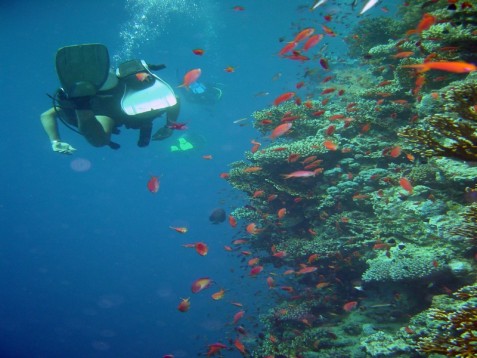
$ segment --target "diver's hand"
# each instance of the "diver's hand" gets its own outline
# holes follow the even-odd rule
[[[173,132],[173,129],[167,127],[163,127],[156,131],[156,133],[152,136],[152,140],[163,140],[171,136]]]
[[[77,150],[67,143],[56,140],[54,140],[51,142],[53,151],[56,152],[69,155],[73,154],[74,150],[75,151]]]

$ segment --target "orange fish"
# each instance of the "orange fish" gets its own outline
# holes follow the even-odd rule
[[[284,179],[295,178],[303,178],[315,176],[317,174],[313,171],[296,171],[289,174],[285,174],[283,175]]]
[[[413,187],[409,180],[407,178],[403,177],[401,178],[400,178],[399,182],[402,188],[409,192],[409,194],[412,194],[413,192]]]
[[[212,299],[217,300],[219,300],[223,298],[224,296],[225,291],[224,289],[220,289],[219,291],[211,295]]]
[[[146,72],[140,72],[135,74],[136,79],[141,82],[149,82],[150,80],[150,75]]]
[[[237,226],[237,222],[235,218],[231,215],[229,215],[229,220],[228,220],[231,227],[235,228]]]
[[[282,258],[286,256],[287,255],[286,251],[280,251],[273,253],[273,255],[271,256],[278,258]]]
[[[193,83],[200,77],[201,73],[201,69],[199,68],[197,69],[193,69],[186,73],[183,80],[183,84],[178,87],[184,87],[188,89],[191,84]]]
[[[423,15],[421,20],[417,26],[416,29],[407,31],[407,35],[413,34],[417,33],[420,34],[425,30],[429,29],[432,25],[436,23],[437,20],[435,16],[425,13]]]
[[[242,310],[238,312],[234,315],[233,322],[233,324],[235,324],[244,316],[245,312],[246,311]]]
[[[184,234],[188,232],[188,228],[186,227],[177,227],[169,226],[170,229],[174,230],[179,233]]]
[[[152,176],[148,182],[147,181],[147,186],[148,190],[152,193],[157,193],[160,187],[159,177],[157,176]]]
[[[246,230],[249,234],[255,235],[261,232],[262,230],[257,228],[255,223],[249,223],[251,224],[247,225]]]
[[[306,51],[318,44],[322,39],[324,36],[321,34],[316,34],[312,36],[304,43],[303,50]]]
[[[197,48],[198,49],[193,49],[192,51],[195,55],[199,55],[199,56],[203,55],[205,51],[203,49]]]
[[[258,263],[260,260],[260,258],[256,257],[254,258],[253,258],[248,261],[248,265],[250,266],[254,266],[254,265],[258,264]]]
[[[253,145],[251,149],[252,154],[253,153],[257,152],[261,145],[261,143],[257,142],[254,140],[251,141],[251,142]]]
[[[467,73],[472,72],[477,70],[477,66],[473,65],[473,64],[461,61],[443,61],[441,62],[428,62],[421,64],[405,65],[401,67],[406,68],[413,68],[420,72],[425,72],[431,70],[438,70],[455,73]]]
[[[250,167],[248,167],[243,170],[244,173],[251,173],[259,171],[263,170],[262,169],[262,167],[254,166]]]
[[[352,301],[348,302],[343,305],[343,309],[348,312],[352,311],[353,310],[357,307],[358,303],[357,301]]]
[[[314,286],[318,289],[321,289],[326,287],[330,285],[330,283],[328,282],[321,282],[315,285],[317,286]]]
[[[291,128],[293,123],[287,122],[277,126],[272,132],[270,136],[271,139],[274,139],[283,135],[288,132]]]
[[[234,342],[234,346],[244,355],[246,354],[246,350],[244,345],[237,337]]]
[[[285,101],[290,100],[291,98],[295,96],[295,92],[286,92],[277,97],[274,101],[274,105],[277,106],[281,103]]]
[[[411,56],[415,53],[411,51],[403,51],[391,56],[392,57],[397,59],[406,58]]]
[[[194,244],[194,247],[196,251],[199,255],[203,256],[207,255],[208,251],[208,247],[205,243],[201,242],[198,242]]]
[[[214,343],[209,345],[208,346],[208,350],[206,354],[207,357],[209,357],[217,355],[217,354],[220,355],[221,350],[227,348],[227,346],[221,343]]]
[[[230,174],[225,172],[221,173],[220,174],[220,178],[225,179],[229,178],[230,176]]]
[[[224,68],[224,71],[230,73],[235,72],[235,68],[232,66],[226,66],[228,67]]]
[[[332,141],[328,140],[325,140],[323,143],[324,147],[329,150],[333,151],[337,150],[338,146],[337,144]]]
[[[312,35],[314,33],[314,29],[312,28],[306,28],[296,35],[294,42],[298,42],[297,43]]]
[[[213,156],[211,155],[203,155],[202,158],[208,160],[214,159],[213,158]]]
[[[310,273],[311,273],[317,270],[318,268],[319,267],[311,266],[306,266],[295,272],[297,273],[295,274],[300,275]]]
[[[212,284],[212,280],[210,278],[206,277],[204,278],[200,278],[193,282],[191,287],[191,291],[194,293],[197,293],[207,288]]]
[[[181,312],[187,312],[189,309],[191,304],[190,303],[190,298],[184,298],[186,299],[181,299],[181,301],[178,306],[178,310]]]
[[[259,274],[259,273],[263,271],[263,266],[257,265],[259,266],[254,266],[250,271],[250,276],[255,276]]]
[[[297,43],[298,42],[289,42],[279,51],[279,55],[282,56],[291,51],[296,47]]]
[[[267,277],[266,281],[269,288],[271,288],[275,287],[275,283],[274,279],[270,276],[268,277]]]
[[[396,146],[394,147],[389,151],[389,155],[394,158],[396,158],[400,156],[401,154],[401,148],[400,146]]]
[[[282,208],[278,210],[277,215],[279,219],[281,219],[285,216],[287,212],[286,208]]]

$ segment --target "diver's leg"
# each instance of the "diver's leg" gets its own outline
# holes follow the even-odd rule
[[[92,146],[99,147],[108,145],[110,141],[110,137],[112,130],[114,126],[114,122],[111,118],[104,116],[95,116],[92,110],[75,110],[78,122],[78,128],[80,132]]]
[[[180,112],[180,105],[179,98],[177,98],[177,103],[173,106],[168,109],[167,114],[167,121],[166,125],[170,125],[176,122]]]

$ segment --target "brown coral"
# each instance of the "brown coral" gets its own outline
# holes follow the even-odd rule
[[[435,309],[430,311],[430,316],[433,320],[442,321],[437,334],[421,338],[418,343],[419,350],[426,353],[436,353],[452,357],[467,358],[476,357],[477,353],[477,309],[476,305],[477,295],[477,285],[464,287],[453,295],[456,300],[466,301],[453,311],[447,311],[443,309]]]

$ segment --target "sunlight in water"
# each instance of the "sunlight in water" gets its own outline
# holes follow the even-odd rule
[[[140,48],[147,43],[155,40],[164,35],[168,34],[172,16],[183,16],[190,20],[199,21],[206,30],[208,37],[214,37],[214,31],[211,24],[212,22],[210,5],[207,0],[198,1],[184,0],[126,0],[126,10],[131,16],[130,20],[121,26],[120,36],[122,44],[119,52],[112,57],[115,64],[120,63],[128,59],[137,57],[140,52]]]

